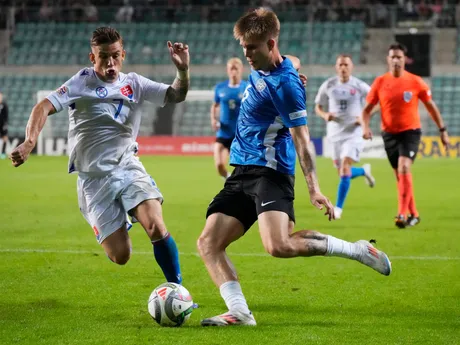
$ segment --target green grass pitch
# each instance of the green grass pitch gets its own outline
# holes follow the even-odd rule
[[[95,240],[92,230],[79,213],[76,194],[76,175],[66,175],[66,157],[33,157],[23,166],[14,170],[8,161],[0,161],[0,210],[1,214],[0,267],[0,344],[7,344],[261,344],[460,344],[460,262],[459,161],[420,159],[414,166],[415,193],[422,220],[418,227],[401,231],[393,226],[397,197],[393,173],[385,160],[370,160],[377,182],[375,189],[367,187],[363,179],[353,180],[342,220],[330,222],[310,204],[307,189],[299,168],[296,186],[296,229],[315,229],[347,240],[376,239],[378,247],[388,253],[394,266],[391,277],[383,277],[370,269],[350,260],[318,257],[312,258],[276,259],[264,254],[256,224],[242,239],[231,246],[229,251],[239,273],[245,295],[258,323],[255,328],[201,328],[198,321],[225,311],[225,306],[196,253],[196,241],[203,226],[206,206],[224,184],[214,171],[212,157],[142,157],[148,172],[154,177],[165,197],[164,216],[168,228],[175,238],[180,249],[184,284],[200,307],[193,312],[188,323],[179,329],[161,328],[149,316],[146,303],[150,292],[163,281],[163,276],[153,257],[151,245],[139,224],[130,231],[133,243],[133,256],[126,266],[117,266],[109,261]],[[318,158],[318,172],[323,193],[335,201],[338,178],[330,160]]]

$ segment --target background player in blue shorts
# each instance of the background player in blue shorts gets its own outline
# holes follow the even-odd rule
[[[216,142],[214,148],[214,159],[216,168],[220,176],[225,179],[230,175],[227,170],[227,165],[229,154],[231,144],[235,135],[236,122],[238,115],[241,101],[247,82],[242,80],[243,68],[243,64],[241,60],[235,57],[228,60],[227,65],[227,72],[229,79],[216,85],[215,90],[214,102],[212,104],[210,113],[212,129],[216,132]]]
[[[307,183],[312,204],[319,209],[325,208],[329,220],[334,218],[333,204],[321,193],[315,170],[313,154],[310,150],[306,108],[306,93],[298,74],[290,60],[280,54],[278,47],[280,24],[275,13],[267,9],[259,8],[244,15],[235,24],[234,35],[243,47],[244,54],[252,68],[247,87],[244,93],[237,122],[236,134],[230,153],[230,163],[235,169],[222,190],[217,194],[208,207],[206,225],[197,243],[198,249],[212,279],[217,286],[228,308],[228,312],[202,321],[202,326],[257,325],[249,309],[241,288],[235,269],[225,251],[228,245],[242,236],[257,219],[263,245],[268,253],[276,257],[285,258],[322,255],[343,257],[356,260],[385,275],[391,274],[391,264],[386,254],[376,249],[368,241],[349,242],[314,231],[304,230],[293,232],[295,218],[293,206],[294,194],[294,172],[297,152],[302,170]]]

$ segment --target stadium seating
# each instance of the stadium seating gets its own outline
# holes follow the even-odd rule
[[[449,128],[453,129],[457,131],[460,126],[460,119],[458,115],[458,110],[460,106],[460,99],[458,96],[460,92],[460,76],[437,76],[432,78],[432,88],[433,98],[436,102],[446,123],[448,124]],[[423,133],[427,135],[437,135],[439,134],[435,126],[426,126],[427,128]]]
[[[242,49],[232,35],[233,22],[213,23],[202,22],[166,23],[142,23],[120,23],[114,24],[123,36],[128,53],[127,62],[133,64],[156,64],[169,63],[169,58],[165,48],[165,43],[168,39],[187,42],[193,51],[193,64],[223,64],[229,57],[236,56],[243,57]],[[42,64],[62,65],[77,64],[87,64],[88,59],[87,54],[90,35],[95,28],[109,23],[19,23],[13,37],[7,63],[17,65]],[[359,61],[365,28],[363,22],[327,22],[311,24],[307,22],[287,22],[282,24],[280,39],[281,52],[299,56],[302,63],[329,64],[334,62],[336,54],[340,52],[351,53],[355,61]],[[36,54],[29,54],[32,50]]]
[[[36,94],[38,90],[54,90],[69,78],[69,76],[53,75],[17,75],[0,75],[0,84],[10,107],[10,126],[9,131],[12,136],[21,136],[24,132],[26,123],[32,108],[36,101]],[[179,122],[178,134],[185,135],[213,135],[208,122],[211,101],[186,102]],[[309,118],[308,120],[312,136],[319,137],[325,134],[325,122],[314,114],[314,99],[321,84],[327,77],[316,77],[309,77],[307,88],[307,101]],[[219,82],[225,80],[226,76],[198,76],[192,78],[191,90],[211,90]],[[66,115],[56,115],[56,128],[60,128],[61,134],[66,133],[67,129],[66,125],[60,126],[61,123],[66,124]],[[455,101],[453,97],[454,91],[450,92],[449,96],[443,96],[438,87],[432,91],[439,96],[435,96],[444,102],[448,102],[447,99],[452,99],[452,108]],[[153,77],[152,79],[162,82],[171,83],[171,77]],[[359,75],[358,77],[371,84],[374,78],[370,75]],[[375,130],[378,130],[378,121],[375,121]],[[457,81],[460,89],[460,79],[452,79]],[[440,78],[433,78],[439,83]],[[441,107],[447,105],[441,103]],[[456,89],[451,87],[452,91]],[[447,117],[447,111],[444,112]]]

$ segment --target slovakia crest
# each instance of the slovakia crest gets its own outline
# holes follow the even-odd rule
[[[407,103],[409,103],[411,100],[413,96],[413,93],[410,91],[404,91],[403,96],[404,101]]]
[[[57,92],[59,96],[63,96],[64,94],[68,92],[68,88],[66,86],[62,86],[55,92]]]
[[[262,92],[266,87],[267,86],[265,82],[262,78],[259,78],[256,83],[256,89],[260,92]]]
[[[356,89],[352,89],[354,88],[350,89],[350,93],[353,97],[356,93]]]
[[[120,89],[120,90],[122,94],[130,99],[134,98],[133,97],[133,91],[130,85],[128,84]]]
[[[107,97],[108,93],[107,89],[105,87],[101,86],[100,86],[95,89],[95,91],[96,93],[99,98],[103,98]]]

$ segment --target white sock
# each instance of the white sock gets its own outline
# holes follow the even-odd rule
[[[229,311],[237,311],[241,312],[245,314],[249,314],[250,312],[246,300],[244,296],[239,282],[237,281],[228,281],[220,286],[220,291],[221,295],[224,300]]]
[[[335,256],[354,259],[358,256],[357,250],[357,246],[353,243],[349,242],[336,238],[332,236],[327,236],[327,249],[326,256]]]

